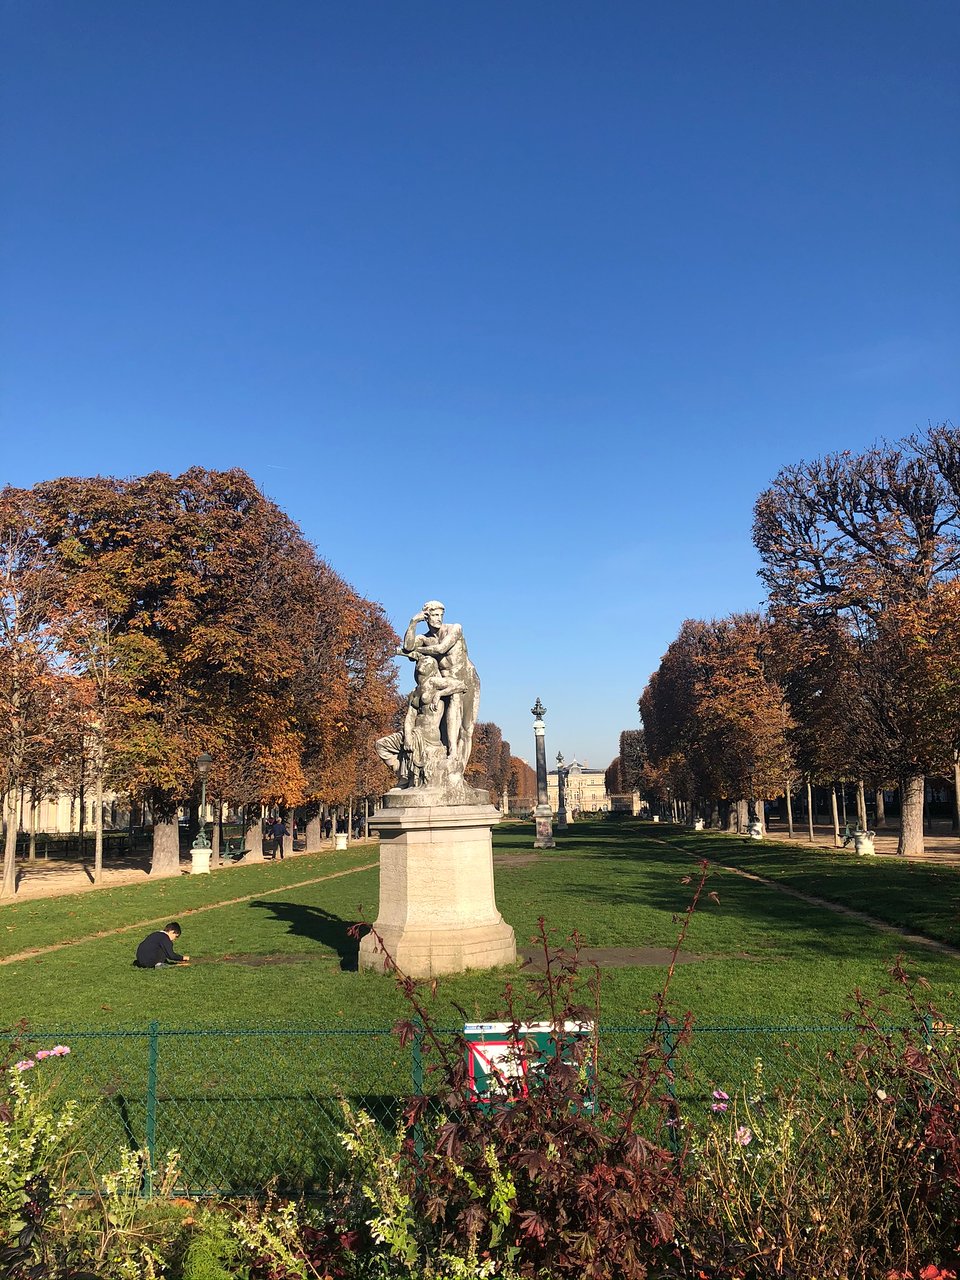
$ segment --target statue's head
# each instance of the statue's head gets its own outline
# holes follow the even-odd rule
[[[436,600],[432,600],[425,603],[422,610],[425,616],[427,623],[432,627],[439,627],[442,623],[445,610],[445,606],[440,602]]]

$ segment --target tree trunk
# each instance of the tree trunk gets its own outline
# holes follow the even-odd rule
[[[364,815],[363,824],[364,840],[369,839],[369,799],[364,797]],[[508,813],[508,807],[505,811],[505,817]],[[958,770],[958,777],[960,777],[960,770]],[[506,799],[506,790],[504,794]]]
[[[180,875],[179,825],[175,809],[171,815],[160,812],[154,806],[153,849],[150,873],[151,877],[163,877]]]
[[[924,773],[908,775],[900,779],[901,819],[897,852],[898,856],[922,855],[924,851],[923,820],[925,781]]]
[[[786,809],[787,814],[788,834],[791,841],[794,837],[794,828],[791,789],[789,781],[785,787]]]
[[[253,820],[247,825],[244,844],[248,851],[244,858],[244,863],[264,862],[263,849],[263,806],[255,806]]]
[[[30,802],[29,851],[28,856],[30,862],[36,862],[36,849],[39,813],[39,797],[31,791]]]
[[[845,828],[848,824],[848,820],[846,796],[846,782],[840,784],[841,812],[842,821]]]
[[[0,882],[0,897],[11,897],[15,895],[17,888],[16,853],[17,833],[17,796],[16,789],[11,788],[5,797],[5,840],[2,884]]]
[[[286,811],[284,819],[284,824],[288,831],[282,838],[282,851],[285,858],[291,856],[293,852],[293,829],[295,821],[295,809],[291,808]]]
[[[103,874],[103,774],[101,762],[98,758],[96,770],[95,789],[95,837],[94,860],[94,884],[101,884]]]
[[[857,783],[857,798],[858,824],[861,830],[867,831],[868,823],[865,798],[864,780],[860,779]]]
[[[218,798],[214,807],[215,816],[211,823],[211,854],[210,863],[211,867],[219,866],[221,861],[220,853],[222,845],[223,802]]]
[[[808,777],[806,784],[807,817],[809,841],[811,844],[815,842],[813,809],[812,800],[812,784]]]
[[[954,775],[953,808],[951,828],[953,834],[956,834],[960,829],[960,752],[954,752]]]
[[[875,809],[876,811],[875,824],[877,830],[885,829],[887,825],[885,811],[885,804],[883,787],[875,789]]]
[[[765,805],[763,801],[752,798],[748,804],[748,829],[754,822],[758,822],[761,828],[762,835],[766,836],[766,824]]]
[[[749,802],[745,799],[738,799],[735,804],[736,830],[738,834],[745,834],[749,825]]]
[[[353,798],[351,797],[348,804],[347,829],[347,836],[348,844],[352,841],[353,835]]]
[[[311,810],[308,816],[305,829],[306,845],[306,853],[315,852],[320,849],[323,839],[323,821],[322,814],[319,810],[315,811]]]
[[[840,832],[837,800],[836,785],[832,783],[830,787],[831,813],[833,823],[834,839],[834,847],[840,847]]]

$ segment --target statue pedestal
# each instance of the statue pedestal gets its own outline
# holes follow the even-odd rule
[[[423,792],[401,790],[388,793],[369,825],[380,832],[380,906],[374,928],[394,963],[409,977],[423,977],[510,964],[516,961],[515,931],[503,919],[495,904],[491,828],[500,820],[497,810],[490,803],[428,804]],[[385,958],[373,933],[360,940],[359,969],[385,971]]]

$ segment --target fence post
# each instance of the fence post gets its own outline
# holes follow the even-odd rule
[[[415,1016],[413,1020],[414,1028],[414,1035],[412,1045],[412,1083],[414,1094],[421,1097],[423,1093],[423,1026],[419,1018]],[[422,1160],[424,1147],[423,1138],[423,1131],[421,1122],[418,1118],[414,1127],[414,1148],[418,1162]]]
[[[923,1016],[922,1020],[925,1033],[925,1046],[928,1052],[932,1052],[933,1046],[934,1022],[931,1014],[928,1013]]]
[[[158,1073],[159,1038],[159,1022],[155,1020],[149,1024],[147,1086],[145,1128],[145,1136],[147,1163],[143,1183],[143,1194],[147,1199],[153,1196],[153,1174],[156,1162],[157,1077]]]
[[[665,1070],[666,1093],[668,1098],[667,1109],[667,1145],[672,1155],[677,1155],[680,1150],[680,1140],[678,1129],[680,1117],[676,1099],[675,1074],[674,1068],[676,1049],[676,1041],[671,1023],[665,1015],[660,1024],[662,1028],[662,1051]]]

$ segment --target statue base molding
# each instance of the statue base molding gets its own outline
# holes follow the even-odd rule
[[[491,830],[501,817],[490,803],[425,804],[426,795],[421,790],[412,806],[410,792],[397,788],[384,797],[384,805],[371,816],[370,826],[380,832],[380,907],[374,929],[389,956],[404,974],[419,978],[512,964],[517,959],[514,929],[502,919],[495,903]],[[389,964],[373,932],[360,940],[359,969],[385,972]]]

